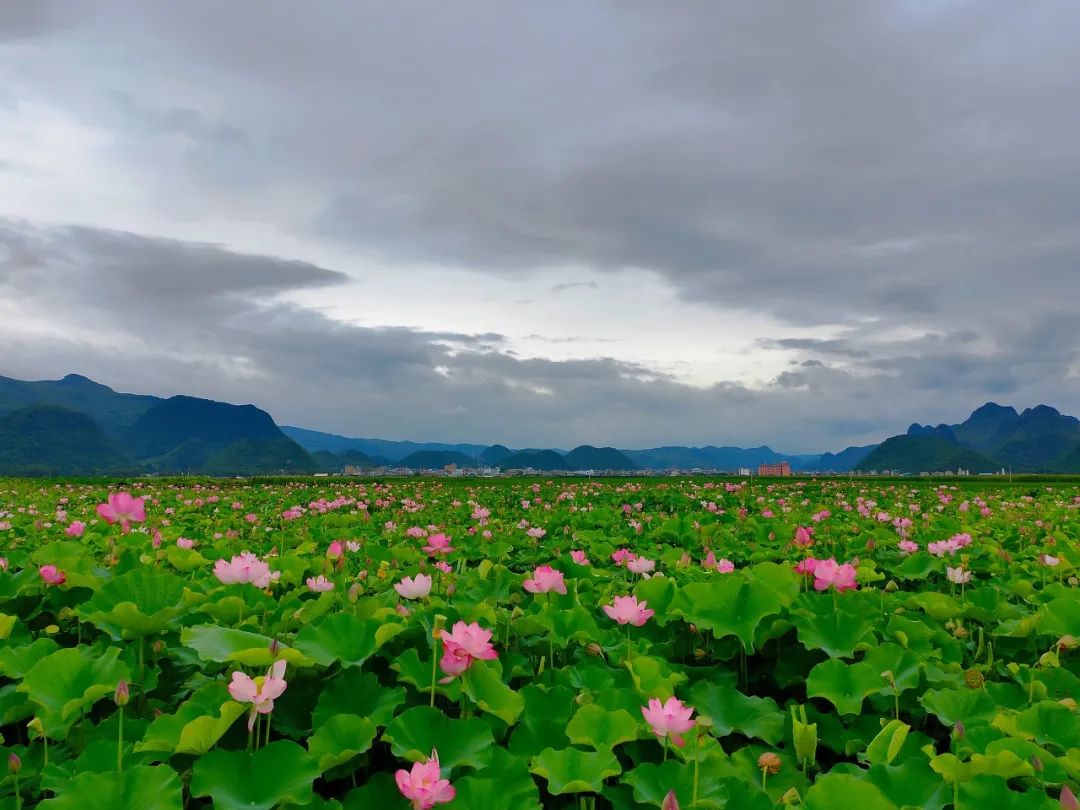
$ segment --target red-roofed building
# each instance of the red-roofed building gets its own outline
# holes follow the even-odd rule
[[[790,463],[786,461],[779,461],[781,462],[763,463],[758,466],[758,475],[765,477],[775,477],[779,476],[784,477],[791,476],[791,470]]]

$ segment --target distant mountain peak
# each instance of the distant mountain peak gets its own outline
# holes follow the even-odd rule
[[[982,418],[991,416],[997,418],[1005,416],[1017,417],[1018,414],[1015,408],[1011,406],[1004,406],[992,401],[986,403],[973,411],[968,419]]]

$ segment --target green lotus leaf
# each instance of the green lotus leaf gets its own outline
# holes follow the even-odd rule
[[[877,786],[870,782],[848,774],[836,773],[829,773],[818,778],[805,795],[803,806],[809,810],[834,810],[846,807],[859,808],[859,810],[898,810],[899,806],[885,796]]]
[[[247,631],[212,625],[199,625],[181,630],[181,643],[195,650],[201,659],[220,663],[234,663],[249,667],[269,667],[275,659],[271,649],[274,640],[269,637]],[[314,662],[301,652],[278,643],[276,656],[292,665],[303,667],[313,666]]]
[[[1022,792],[1011,789],[1008,783],[1000,777],[988,775],[979,775],[960,785],[959,795],[961,808],[992,808],[992,810],[1057,810],[1061,805],[1055,800],[1050,799],[1044,790],[1030,790]]]
[[[393,774],[383,772],[374,774],[366,783],[350,791],[343,800],[343,810],[370,810],[374,808],[384,808],[396,810],[407,806],[395,782]]]
[[[179,706],[175,714],[163,714],[153,720],[140,743],[135,746],[135,751],[177,753],[200,755],[211,749],[239,717],[247,712],[247,707],[231,699],[224,681],[213,681],[201,687]]]
[[[619,775],[622,771],[618,761],[610,751],[587,752],[574,748],[558,750],[549,748],[542,751],[532,759],[529,770],[547,780],[548,792],[554,795],[588,792],[597,793],[602,789],[604,779]]]
[[[977,776],[995,776],[1007,780],[1019,777],[1033,776],[1034,772],[1032,764],[1011,751],[1001,750],[992,755],[972,754],[969,760],[959,761],[953,753],[944,753],[930,759],[930,767],[942,777],[950,785],[955,781],[966,782]]]
[[[673,666],[663,659],[658,657],[642,655],[635,655],[626,665],[631,675],[635,688],[642,697],[646,699],[655,697],[664,700],[674,695],[675,688],[687,680],[687,676],[683,673],[676,670]]]
[[[910,757],[902,760],[899,764],[890,766],[874,765],[863,775],[860,768],[859,777],[874,785],[888,798],[900,807],[941,808],[951,799],[952,794],[939,775],[932,770],[925,759]],[[834,768],[833,772],[837,772],[838,768]]]
[[[898,720],[892,720],[883,727],[881,731],[867,747],[865,758],[870,764],[890,765],[898,755],[906,740],[910,729],[909,725]]]
[[[640,714],[638,720],[628,712],[622,709],[609,711],[595,704],[587,704],[576,712],[566,728],[566,735],[574,745],[585,745],[597,750],[610,750],[615,746],[638,738],[641,723]]]
[[[443,673],[436,668],[434,674],[431,649],[425,651],[425,658],[421,658],[416,648],[409,648],[395,658],[390,667],[399,674],[399,680],[412,686],[426,696],[430,691],[433,675],[436,679],[435,694],[445,696],[450,702],[455,702],[461,697],[461,680],[456,678],[446,684],[437,683],[443,678]]]
[[[989,719],[996,710],[995,704],[985,690],[977,690],[965,687],[954,689],[927,690],[920,698],[920,702],[927,711],[937,716],[944,725],[950,727],[961,721],[970,725],[975,719]]]
[[[136,765],[125,768],[122,774],[85,772],[76,774],[64,785],[63,792],[54,798],[43,801],[37,806],[45,810],[116,810],[120,808],[138,808],[142,810],[181,810],[183,803],[181,782],[175,770],[167,765],[152,766]]]
[[[183,608],[184,582],[174,575],[141,568],[136,568],[119,575],[102,586],[78,611],[83,619],[101,628],[116,638],[130,639],[165,632],[176,627]]]
[[[490,726],[477,716],[467,719],[452,719],[441,711],[427,706],[419,706],[407,710],[395,718],[385,730],[382,739],[390,743],[393,754],[397,757],[414,762],[427,760],[433,749],[437,749],[441,765],[445,768],[451,769],[459,765],[470,765],[478,768],[487,764],[491,757],[491,748],[494,744],[494,738]]]
[[[373,620],[365,620],[351,613],[335,613],[327,616],[305,627],[296,635],[295,646],[297,650],[322,666],[327,666],[336,661],[340,661],[343,667],[360,666],[386,643],[405,630],[404,626],[395,622]]]
[[[870,618],[865,613],[857,613],[844,609],[834,609],[831,603],[811,597],[800,604],[799,609],[803,615],[796,624],[799,641],[809,649],[821,649],[834,658],[850,658],[861,645],[872,646],[876,643]]]
[[[761,698],[746,696],[730,685],[722,685],[700,681],[690,690],[688,703],[694,707],[700,715],[709,717],[712,721],[712,732],[719,738],[736,732],[774,745],[783,738],[785,716],[772,698]]]
[[[806,682],[807,695],[813,697],[823,697],[831,702],[840,714],[858,714],[866,696],[880,689],[882,681],[880,673],[864,662],[849,664],[834,658],[816,665],[810,672]]]
[[[268,810],[284,803],[303,804],[311,800],[313,783],[320,773],[316,760],[295,742],[280,739],[251,753],[216,749],[202,756],[195,763],[190,788],[192,796],[213,798],[214,807],[223,810]]]
[[[886,642],[870,649],[863,657],[863,661],[880,673],[890,672],[892,676],[892,684],[885,677],[881,679],[881,694],[894,695],[894,684],[897,692],[901,694],[919,686],[924,663],[920,656],[892,642]]]
[[[368,718],[375,726],[382,727],[390,723],[396,709],[405,702],[405,690],[400,687],[383,687],[375,675],[351,668],[342,671],[327,684],[319,695],[312,718],[312,724],[315,729],[337,714],[353,714]]]
[[[0,649],[0,675],[15,679],[22,678],[38,661],[54,652],[60,648],[58,644],[50,638],[44,637],[24,645],[8,645]]]
[[[31,701],[40,707],[39,715],[49,736],[61,740],[73,724],[100,699],[113,693],[121,680],[130,681],[130,673],[127,666],[119,659],[121,650],[110,647],[99,653],[84,646],[58,650],[38,660],[25,675],[18,689],[26,693]]]
[[[653,806],[661,805],[669,791],[674,790],[681,807],[690,807],[694,794],[694,769],[693,764],[669,760],[661,764],[648,762],[640,764],[625,774],[622,780],[633,789],[633,796],[636,802]],[[699,808],[722,808],[728,806],[729,796],[721,776],[721,769],[718,756],[700,763],[698,771],[698,790],[697,795]],[[770,807],[772,803],[762,796],[766,803],[763,807]]]
[[[332,768],[346,763],[356,756],[369,750],[377,734],[377,727],[369,718],[342,714],[331,718],[321,725],[308,740],[308,750],[318,763],[320,772],[324,773]]]
[[[173,545],[167,548],[165,556],[170,565],[184,573],[188,573],[210,565],[210,560],[204,557],[195,549],[186,549]]]
[[[1051,701],[1041,701],[1016,715],[1016,728],[1031,735],[1034,740],[1041,745],[1051,744],[1065,749],[1080,748],[1080,715],[1074,710],[1062,704]]]
[[[785,605],[781,592],[758,579],[736,571],[717,581],[692,583],[679,589],[671,605],[671,612],[684,617],[685,621],[695,624],[699,629],[711,630],[717,639],[733,635],[740,640],[747,652],[752,650],[756,628],[768,617],[779,613]]]
[[[525,706],[524,698],[504,683],[494,662],[476,661],[461,676],[462,690],[481,710],[497,716],[508,725],[513,725],[522,712]]]

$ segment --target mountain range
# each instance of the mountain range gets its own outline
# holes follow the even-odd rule
[[[513,449],[503,445],[430,443],[349,437],[292,426],[278,426],[269,414],[253,405],[236,405],[186,396],[165,398],[119,392],[78,374],[71,374],[60,380],[24,381],[0,376],[0,475],[176,474],[245,475],[407,467],[417,469],[481,466],[548,471],[706,469],[722,470],[753,469],[763,462],[789,461],[795,471],[816,472],[891,470],[912,473],[962,468],[978,473],[1007,467],[1019,472],[1080,472],[1080,421],[1043,404],[1018,413],[1014,408],[987,402],[958,425],[911,425],[906,432],[876,445],[853,446],[837,453],[783,454],[767,446],[665,446],[643,449],[622,449],[583,445],[568,451],[550,448]]]
[[[912,424],[904,435],[892,436],[854,466],[858,470],[898,470],[905,473],[966,469],[972,472],[989,472],[1005,468],[1017,472],[1043,472],[1080,473],[1080,419],[1062,414],[1050,406],[1040,405],[1017,412],[1015,408],[990,402],[977,409],[963,423],[930,425]]]

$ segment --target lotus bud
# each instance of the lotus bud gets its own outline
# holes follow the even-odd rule
[[[1080,810],[1080,802],[1066,783],[1062,787],[1059,798],[1059,803],[1062,810]]]
[[[661,805],[660,810],[679,810],[679,805],[676,794],[674,790],[670,790],[666,795]]]
[[[894,580],[889,580],[885,587],[885,591],[891,593],[897,592],[899,590],[899,586],[897,584]]]
[[[1036,756],[1032,756],[1030,759],[1030,762],[1033,768],[1037,772],[1042,772],[1044,769],[1044,765],[1040,758]]]
[[[269,653],[272,659],[276,659],[280,653],[281,647],[280,641],[276,638],[271,641],[269,648]]]
[[[604,654],[603,650],[599,644],[592,641],[591,643],[587,644],[585,650],[588,655],[595,657],[599,657],[603,658]]]
[[[779,756],[773,752],[765,752],[760,755],[757,761],[758,768],[772,775],[778,774],[781,770],[782,762]]]
[[[126,680],[121,679],[116,686],[114,693],[114,701],[116,705],[122,707],[127,705],[130,697],[128,684],[127,684]]]
[[[893,672],[890,670],[884,670],[880,675],[881,678],[895,688],[895,678]]]
[[[964,738],[966,731],[963,721],[958,720],[953,728],[953,734],[956,739],[959,740]]]
[[[153,653],[156,655],[159,655],[165,651],[166,647],[165,642],[159,639],[153,643],[151,648]]]
[[[436,614],[432,633],[433,638],[438,639],[440,638],[442,630],[445,626],[447,618],[444,614]]]
[[[8,758],[8,772],[11,774],[16,774],[22,769],[22,763],[17,754],[11,753]]]
[[[39,737],[44,736],[44,728],[40,718],[35,717],[27,723],[27,730]]]

